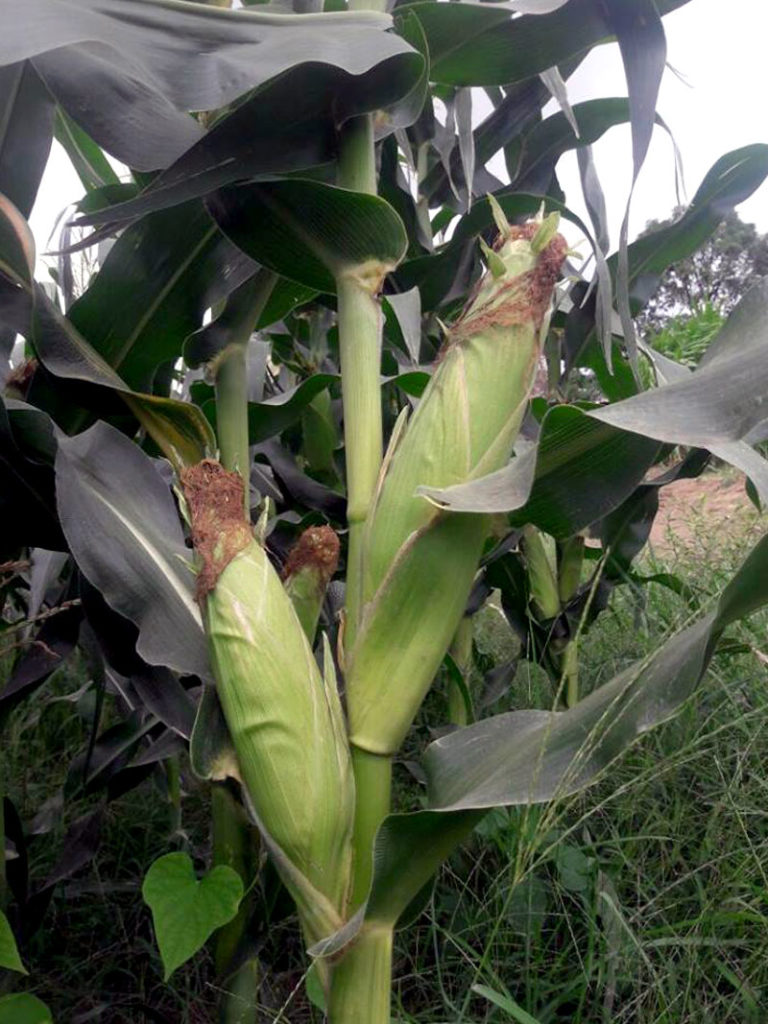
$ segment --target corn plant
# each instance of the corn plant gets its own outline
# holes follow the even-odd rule
[[[125,720],[103,731],[94,713],[92,742],[70,771],[69,794],[94,795],[95,811],[154,772],[164,777],[175,834],[180,835],[179,754],[211,788],[214,867],[199,883],[182,849],[153,864],[144,883],[167,976],[214,933],[225,1021],[256,1020],[260,979],[253,880],[267,856],[290,897],[332,1024],[389,1023],[393,935],[426,905],[437,870],[492,807],[551,802],[589,786],[622,752],[691,697],[728,625],[768,601],[768,545],[758,544],[719,600],[645,661],[597,688],[579,674],[578,649],[614,587],[630,581],[665,485],[702,471],[711,453],[744,471],[756,501],[768,498],[768,471],[752,445],[765,439],[767,286],[758,283],[740,302],[693,373],[637,341],[632,321],[667,265],[694,250],[768,174],[768,146],[754,144],[720,158],[679,220],[628,245],[626,224],[612,256],[589,145],[615,123],[631,123],[635,178],[647,152],[666,53],[661,17],[681,0],[521,0],[508,5],[401,3],[388,15],[376,1],[334,8],[148,0],[0,0],[0,344],[6,381],[2,408],[3,597],[11,630],[39,624],[32,646],[23,638],[0,704],[2,721],[80,645],[95,662],[94,686],[116,698]],[[551,706],[485,715],[503,691],[478,696],[468,685],[473,616],[494,592],[527,657],[544,666],[552,682]],[[36,251],[27,221],[54,136],[72,161],[85,189],[55,268],[56,297],[35,281]],[[617,38],[626,69],[628,96],[568,105],[566,81],[592,46]],[[392,768],[402,749],[449,723],[421,752],[422,799],[393,814]],[[569,210],[554,173],[560,155],[578,147],[591,225]],[[77,250],[115,239],[81,295],[72,288]],[[586,281],[562,233],[568,222],[589,241],[596,272]],[[600,403],[567,402],[586,373],[600,385]],[[443,720],[423,703],[437,679],[449,681]],[[0,900],[19,930],[25,901],[8,899],[2,871]],[[502,151],[509,183],[485,168]],[[541,118],[552,93],[564,109]],[[489,114],[473,118],[483,87]],[[2,965],[19,968],[14,944]]]

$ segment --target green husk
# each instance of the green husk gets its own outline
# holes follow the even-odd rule
[[[500,235],[493,250],[485,253],[489,268],[457,323],[449,331],[443,356],[414,415],[387,459],[368,524],[363,562],[363,608],[359,632],[346,663],[347,697],[351,743],[377,754],[392,753],[398,748],[418,709],[460,621],[489,528],[488,516],[446,513],[416,494],[420,486],[441,488],[474,479],[500,468],[509,459],[527,404],[540,355],[542,327],[567,244],[556,232],[556,216],[511,228],[496,207]]]
[[[308,527],[290,551],[283,573],[284,586],[309,641],[313,642],[328,585],[337,567],[340,547],[338,537],[330,526]]]
[[[528,524],[523,530],[522,546],[527,568],[531,600],[535,614],[540,622],[556,618],[561,608],[556,575],[542,536],[535,526]]]
[[[297,901],[307,936],[314,941],[339,924],[346,902],[351,874],[351,835],[355,795],[349,751],[330,658],[323,679],[295,609],[262,545],[255,540],[242,514],[242,480],[209,459],[184,473],[183,482],[191,517],[193,539],[202,564],[198,580],[198,595],[203,606],[213,674],[249,800],[283,880]]]

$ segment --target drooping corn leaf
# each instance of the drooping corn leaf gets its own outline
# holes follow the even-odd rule
[[[500,512],[517,510],[512,522],[531,522],[557,538],[570,537],[616,508],[638,485],[658,454],[661,442],[621,429],[603,429],[582,410],[573,406],[560,406],[549,411],[544,418],[538,443],[497,472],[470,482],[443,489],[422,488],[419,492],[441,506],[457,512]]]
[[[448,85],[509,85],[539,74],[596,45],[615,39],[615,30],[609,19],[606,7],[591,0],[572,0],[547,14],[529,14],[513,19],[509,9],[495,4],[453,3],[445,6],[431,2],[418,2],[401,5],[397,11],[414,11],[422,24],[430,52],[432,81]],[[660,15],[683,5],[688,0],[661,0],[655,5]]]
[[[670,378],[670,382],[614,404],[590,411],[590,416],[607,424],[669,442],[708,449],[749,474],[763,501],[768,501],[768,463],[750,448],[750,444],[768,438],[768,279],[763,279],[750,289],[735,308],[696,369],[691,371],[665,358],[660,365]]]
[[[422,62],[416,53],[403,53],[384,61],[365,77],[354,76],[337,67],[316,63],[299,65],[258,87],[248,99],[224,116],[195,144],[152,181],[139,197],[79,218],[78,224],[119,223],[201,196],[238,181],[268,179],[285,172],[305,169],[335,160],[337,145],[337,125],[349,117],[388,106],[418,78]]]
[[[214,443],[212,433],[202,413],[193,406],[170,399],[132,391],[109,364],[79,333],[68,318],[61,314],[42,287],[33,283],[34,244],[28,225],[8,200],[0,196],[0,310],[12,327],[33,342],[36,354],[46,369],[56,376],[97,385],[119,393],[168,456],[178,465],[199,460],[212,450]],[[67,426],[74,427],[84,411],[62,405],[62,416]],[[107,322],[97,324],[108,342],[114,343],[106,307],[101,308]],[[117,360],[127,352],[119,346],[109,354]],[[38,400],[34,380],[29,394],[37,404],[47,404]],[[51,396],[51,409],[56,417],[56,391]],[[142,323],[137,306],[131,324]],[[126,329],[118,320],[115,326],[116,332]],[[135,341],[135,335],[129,331],[129,341]]]
[[[102,147],[133,168],[152,170],[168,166],[203,135],[203,128],[185,112],[213,110],[231,102],[254,87],[299,64],[318,61],[360,76],[390,59],[413,54],[406,41],[385,30],[392,25],[389,16],[365,11],[315,15],[274,14],[257,10],[233,10],[169,0],[28,0],[23,4],[0,0],[0,18],[4,27],[0,45],[0,66],[32,58],[36,69],[63,108]]]
[[[222,231],[249,256],[277,273],[319,291],[335,292],[335,274],[343,270],[374,263],[391,270],[402,259],[407,247],[407,237],[401,219],[382,198],[308,180],[289,179],[223,189],[209,198],[207,205]]]
[[[467,836],[489,808],[499,805],[523,805],[567,797],[594,783],[611,763],[650,729],[671,718],[700,683],[724,629],[768,603],[768,540],[767,536],[757,544],[724,591],[715,609],[671,638],[644,662],[624,671],[566,712],[528,711],[505,713],[455,731],[429,745],[422,763],[427,777],[428,808],[411,814],[390,815],[379,828],[373,853],[374,875],[368,903],[346,927],[310,952],[327,956],[350,942],[363,920],[393,926],[450,852]]]
[[[186,546],[172,493],[152,462],[132,441],[102,421],[74,438],[60,438],[56,461],[58,510],[65,536],[79,568],[115,610],[133,622],[139,629],[137,651],[150,665],[165,665],[183,674],[208,676],[208,660],[200,613],[194,594],[194,576],[189,563],[191,552]]]
[[[48,158],[53,136],[54,104],[33,66],[27,61],[0,67],[0,192],[9,198],[24,216],[30,215]]]
[[[668,266],[690,255],[710,237],[724,217],[756,190],[768,176],[768,145],[761,143],[743,147],[725,154],[715,162],[705,176],[684,215],[674,223],[636,239],[628,248],[628,280],[632,313],[637,313],[653,295],[661,276]],[[580,364],[594,332],[594,305],[590,316],[588,311],[577,306],[567,315],[565,356],[567,369]],[[618,256],[614,253],[607,262],[616,283],[618,273]]]
[[[628,241],[629,219],[633,192],[650,144],[659,89],[666,64],[666,37],[659,13],[653,0],[636,0],[631,5],[619,0],[605,0],[604,8],[610,25],[619,43],[628,88],[632,138],[633,171],[630,190],[620,231],[620,240],[617,258],[617,303],[625,342],[632,365],[636,365],[637,345],[630,307]],[[610,367],[611,351],[610,332],[606,331],[603,340],[605,357]]]

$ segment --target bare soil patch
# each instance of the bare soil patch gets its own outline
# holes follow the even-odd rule
[[[747,530],[761,516],[746,494],[743,477],[722,471],[704,473],[698,478],[681,480],[661,489],[659,510],[653,525],[650,542],[656,553],[660,554],[681,548],[708,547],[711,542],[725,531],[730,535]]]

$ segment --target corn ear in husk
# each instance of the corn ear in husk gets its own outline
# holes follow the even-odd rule
[[[262,545],[255,538],[243,515],[242,480],[209,459],[183,472],[182,482],[190,514],[194,545],[202,563],[198,578],[198,596],[202,604],[212,666],[219,698],[235,749],[241,777],[253,811],[285,883],[296,900],[308,939],[316,940],[339,926],[349,886],[354,790],[347,739],[330,657],[323,678],[294,607]]]
[[[284,586],[310,643],[313,641],[328,586],[337,568],[340,548],[338,536],[330,526],[318,526],[305,529],[290,551],[283,572]]]
[[[511,227],[496,204],[494,210],[500,234],[493,249],[484,248],[488,268],[458,321],[450,328],[442,357],[415,413],[389,455],[369,521],[364,560],[363,609],[354,644],[346,659],[347,699],[351,742],[371,752],[390,755],[398,748],[438,668],[463,613],[489,528],[488,516],[447,513],[417,495],[419,486],[441,488],[478,478],[502,467],[509,459],[524,414],[540,356],[543,324],[548,316],[553,290],[567,248],[555,216]]]

